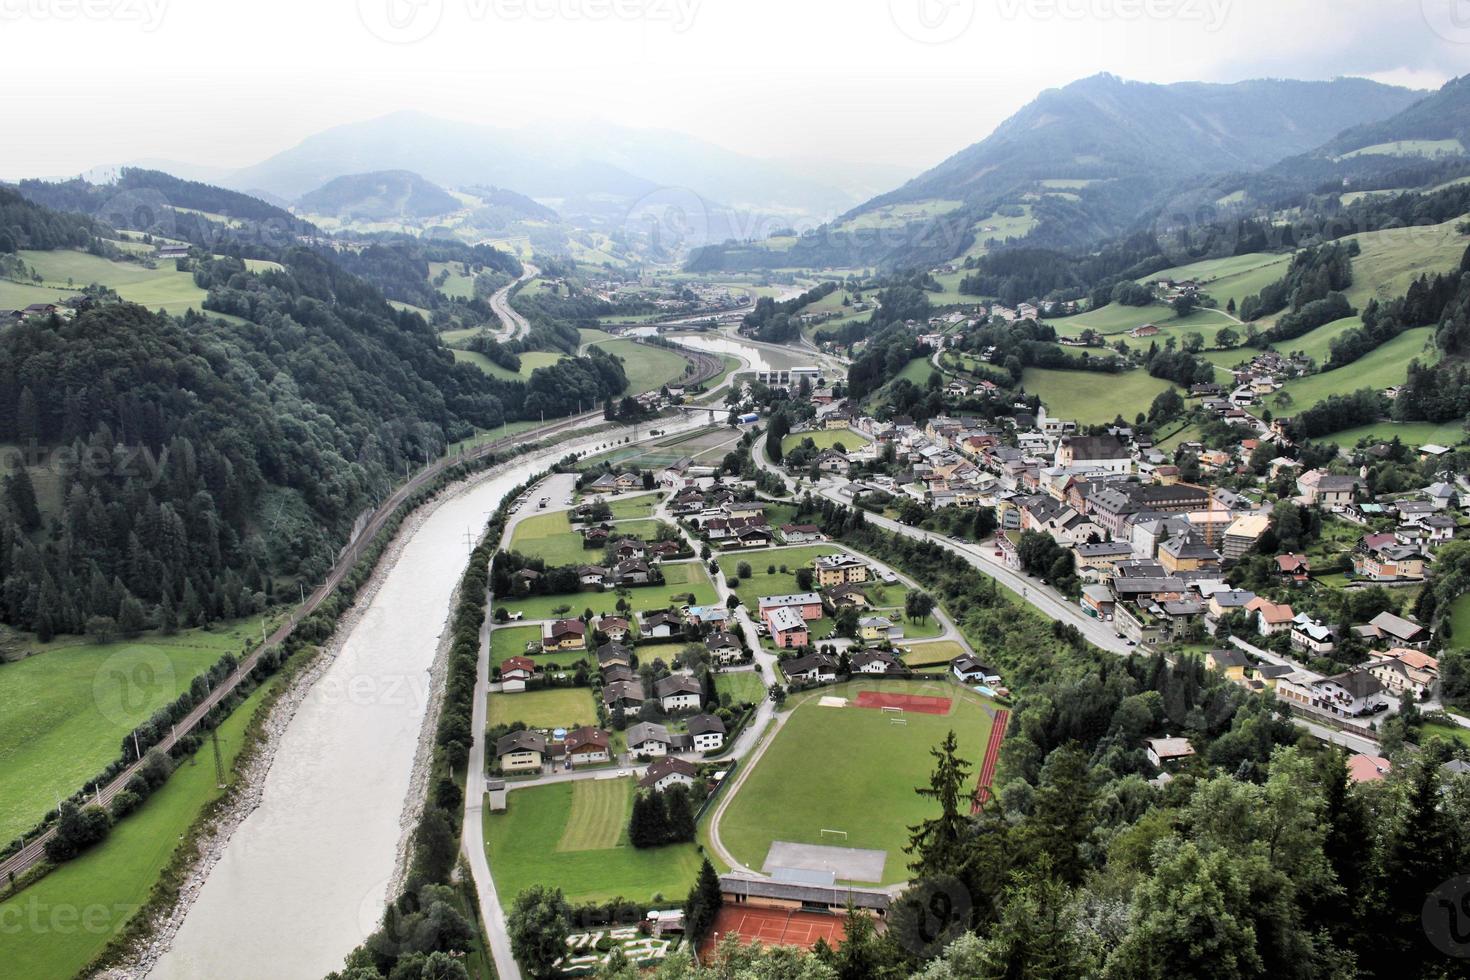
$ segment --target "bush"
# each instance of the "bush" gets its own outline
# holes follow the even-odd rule
[[[137,809],[143,803],[143,798],[136,793],[126,789],[115,795],[110,808],[112,817],[114,821],[121,819]]]

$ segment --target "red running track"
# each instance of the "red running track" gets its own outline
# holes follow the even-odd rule
[[[948,714],[952,705],[952,699],[948,698],[864,691],[859,693],[855,701],[855,706],[863,708],[898,708],[916,713],[943,715]]]
[[[835,948],[845,937],[844,921],[842,915],[739,905],[725,905],[720,910],[708,936],[700,950],[701,960],[707,963],[719,940],[733,931],[747,944],[757,942],[767,946],[789,946],[807,950],[812,948],[820,938]]]
[[[991,795],[990,787],[994,777],[1000,750],[1008,722],[1009,712],[1005,709],[998,709],[994,718],[978,780],[972,808],[973,814],[978,812]]]

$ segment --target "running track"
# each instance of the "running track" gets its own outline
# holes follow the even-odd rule
[[[1000,750],[1008,722],[1009,712],[1005,709],[997,709],[994,718],[977,784],[977,788],[972,806],[972,813],[978,813],[983,805],[991,796],[990,787],[994,777]]]

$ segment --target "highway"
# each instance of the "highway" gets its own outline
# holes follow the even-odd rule
[[[511,340],[529,333],[530,325],[526,318],[514,309],[510,301],[512,291],[519,285],[537,276],[541,270],[526,262],[523,266],[523,272],[519,279],[494,293],[490,299],[490,306],[505,328],[498,338],[503,341]]]

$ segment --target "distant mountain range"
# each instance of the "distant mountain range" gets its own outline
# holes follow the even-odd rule
[[[419,220],[456,211],[464,206],[457,198],[439,186],[410,171],[392,170],[337,177],[317,189],[302,196],[297,202],[298,209],[308,214],[329,216],[349,221]]]
[[[1128,81],[1103,73],[1041,94],[988,136],[899,187],[853,209],[832,226],[769,255],[748,246],[706,250],[695,262],[706,267],[735,267],[773,262],[794,265],[909,264],[950,259],[983,242],[986,228],[1003,224],[995,218],[1025,212],[1030,241],[1053,245],[1079,244],[1124,231],[1141,216],[1181,190],[1217,175],[1261,171],[1286,158],[1314,151],[1347,130],[1362,129],[1405,112],[1425,94],[1358,78],[1316,82],[1267,79],[1228,84],[1182,83],[1163,85]],[[862,236],[864,225],[897,223],[894,214],[912,218],[899,234]]]

